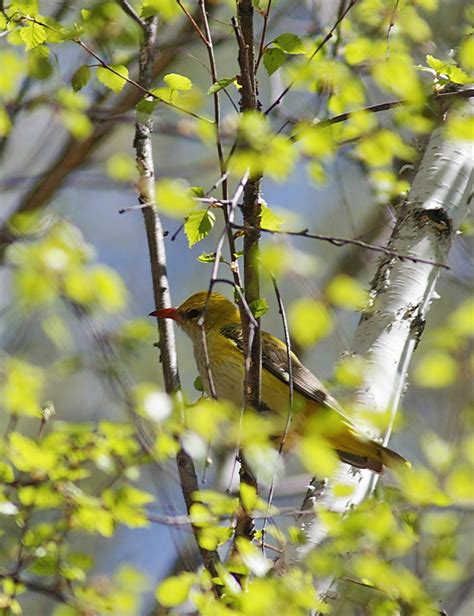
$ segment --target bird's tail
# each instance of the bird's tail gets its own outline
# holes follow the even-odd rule
[[[370,439],[364,439],[352,433],[350,439],[341,439],[346,442],[341,443],[340,437],[336,446],[337,454],[343,462],[347,463],[357,468],[365,469],[369,469],[377,473],[382,473],[385,467],[392,469],[412,467],[410,463],[398,453]]]

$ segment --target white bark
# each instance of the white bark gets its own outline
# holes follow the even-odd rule
[[[371,286],[371,307],[362,317],[355,336],[354,353],[360,355],[366,362],[364,381],[356,396],[356,408],[382,413],[389,410],[393,421],[406,384],[406,376],[412,354],[423,331],[426,315],[434,295],[435,285],[441,271],[439,267],[384,257],[381,261]],[[444,127],[440,125],[431,135],[406,202],[402,205],[388,247],[396,252],[440,263],[446,263],[449,250],[460,222],[466,214],[473,176],[473,143],[468,141],[454,141],[446,139]],[[373,491],[378,477],[370,471],[355,471],[346,465],[342,465],[333,481],[352,485],[354,490],[350,497],[336,498],[329,489],[318,502],[331,510],[342,512],[359,503]],[[299,561],[325,537],[325,529],[316,517],[303,516],[301,526],[308,539],[306,545],[289,547],[275,563],[275,570],[281,571]],[[470,114],[473,106],[467,102],[464,114]],[[369,429],[371,436],[381,436],[375,429]],[[388,442],[390,430],[385,434],[384,443]]]

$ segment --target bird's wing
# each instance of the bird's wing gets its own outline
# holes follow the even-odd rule
[[[320,405],[327,406],[332,408],[348,419],[339,404],[315,375],[301,363],[295,354],[291,352],[291,362],[293,386],[295,391]],[[262,332],[262,367],[284,382],[289,384],[290,380],[288,365],[287,345],[267,332]],[[225,337],[233,341],[243,353],[243,343],[242,328],[240,324],[233,324],[223,328],[221,332]]]

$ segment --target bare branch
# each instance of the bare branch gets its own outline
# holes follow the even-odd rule
[[[124,12],[130,16],[139,26],[142,30],[146,32],[146,24],[144,20],[142,20],[131,4],[126,0],[119,0],[119,3]]]
[[[436,262],[412,255],[399,253],[397,251],[378,245],[369,244],[361,240],[313,233],[306,229],[299,231],[291,231],[273,230],[260,227],[259,231],[267,233],[309,238],[328,242],[335,246],[354,245],[365,249],[383,253],[388,256],[393,257],[401,261],[409,261],[415,263],[421,263],[449,270],[449,266],[443,263]],[[247,233],[249,229],[244,226],[232,222],[232,227]]]
[[[344,10],[338,17],[334,25],[320,43],[308,59],[309,64],[319,52],[327,43],[332,37],[338,27],[350,10],[357,2],[357,0],[351,0]],[[268,115],[275,107],[279,105],[288,92],[291,90],[295,82],[293,79],[289,84],[265,111],[265,115]]]
[[[153,206],[142,209],[147,236],[156,310],[171,307],[169,284],[167,275],[166,256],[162,226],[157,210]],[[154,204],[154,170],[151,135],[153,127],[151,118],[143,119],[138,113],[134,143],[140,179],[138,184],[140,204]],[[161,359],[166,392],[173,395],[178,404],[183,404],[181,396],[173,325],[171,321],[166,319],[158,319]],[[157,31],[157,17],[145,19],[144,36],[140,51],[140,81],[148,89],[153,77],[153,65]],[[190,456],[181,448],[177,455],[177,463],[182,491],[188,513],[193,503],[193,495],[198,489],[198,482],[193,462]],[[193,530],[204,565],[214,579],[218,574],[216,566],[220,561],[217,552],[202,548],[199,544],[199,528],[193,525]]]

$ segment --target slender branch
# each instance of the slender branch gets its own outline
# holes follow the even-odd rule
[[[163,309],[171,306],[169,283],[167,275],[166,256],[162,226],[158,213],[154,207],[147,207],[142,210],[148,243],[155,304],[156,309]],[[138,184],[140,204],[154,204],[154,168],[151,135],[153,127],[152,118],[144,119],[138,113],[134,143],[140,179]],[[168,319],[158,319],[161,359],[165,388],[168,393],[173,395],[178,405],[182,406],[173,324]],[[157,33],[157,17],[152,17],[145,20],[144,35],[140,50],[140,82],[148,89],[153,77],[153,65]],[[188,513],[193,503],[193,493],[198,490],[197,477],[192,459],[181,447],[177,454],[177,463],[182,491]],[[204,565],[214,579],[218,574],[217,565],[220,560],[217,552],[202,548],[199,544],[199,528],[193,525],[193,530]]]
[[[0,573],[0,579],[12,579],[16,584],[20,584],[26,587],[29,591],[41,594],[61,603],[71,603],[72,597],[71,597],[58,588],[53,586],[44,585],[34,581],[25,579],[20,577],[14,573]]]
[[[319,52],[327,43],[330,40],[340,24],[353,6],[357,3],[357,0],[351,0],[344,10],[338,17],[334,25],[320,43],[308,59],[309,64]],[[289,83],[289,84],[265,111],[265,115],[268,115],[275,107],[279,105],[288,92],[291,90],[295,83],[295,79]]]
[[[124,12],[130,16],[139,26],[143,31],[146,31],[146,24],[144,20],[142,20],[131,4],[126,0],[119,0],[119,3]]]
[[[210,38],[206,38],[201,29],[194,18],[180,0],[176,0],[177,3],[186,16],[189,20],[192,25],[201,39],[207,47],[211,44],[210,42]],[[201,5],[203,5],[203,1],[199,1],[200,9],[202,15],[202,10]]]
[[[323,128],[343,122],[351,118],[351,116],[359,112],[365,112],[376,113],[390,110],[394,108],[408,105],[414,102],[406,99],[400,99],[376,104],[356,110],[346,112],[325,120],[313,122],[313,126],[317,128]],[[449,99],[464,98],[469,98],[474,96],[474,88],[470,87],[469,88],[461,89],[451,92],[443,92],[435,93],[427,98],[426,103],[440,101],[448,101]],[[301,121],[289,117],[286,121],[295,124]]]
[[[94,130],[89,137],[81,141],[71,136],[64,142],[57,155],[40,178],[31,188],[14,211],[10,215],[0,228],[0,262],[3,258],[6,248],[16,240],[17,236],[11,228],[11,221],[16,214],[23,212],[33,212],[43,208],[72,172],[85,163],[98,145],[110,135],[115,125],[117,116],[133,108],[143,95],[137,88],[127,88],[119,99],[109,111],[107,118],[94,121]],[[164,72],[169,65],[173,62],[181,46],[189,41],[189,35],[191,31],[189,22],[185,21],[172,40],[160,48],[160,54],[156,57],[153,68],[153,79]],[[226,37],[221,37],[218,42],[223,42]]]
[[[286,346],[287,364],[289,390],[288,411],[284,431],[281,437],[277,456],[281,457],[291,423],[293,415],[294,387],[292,358],[291,341],[286,313],[278,284],[275,276],[271,274],[272,281],[282,321],[284,333],[284,338]],[[271,507],[274,494],[275,486],[276,468],[272,476],[272,478],[268,497],[267,501],[268,509]],[[265,517],[262,530],[263,535],[262,542],[265,537],[265,532],[268,518]]]
[[[258,230],[265,233],[301,237],[325,241],[339,247],[346,245],[354,245],[365,249],[383,253],[388,256],[393,257],[401,261],[409,261],[415,263],[421,263],[449,270],[449,266],[443,263],[436,262],[411,255],[401,253],[383,246],[375,245],[367,243],[361,240],[313,233],[309,232],[307,228],[300,231],[286,231],[261,228]],[[249,232],[245,226],[232,223],[232,228],[240,230],[244,232]]]
[[[261,35],[259,48],[258,55],[255,67],[255,73],[258,69],[263,56],[265,41],[266,33],[272,4],[272,0],[268,0],[268,4],[263,16],[264,21]]]
[[[261,175],[250,175],[243,192],[243,203],[241,207],[245,227],[254,229],[244,236],[244,285],[246,302],[249,306],[260,298],[260,288],[258,264],[257,258],[259,247],[261,213],[260,196]],[[243,113],[259,109],[255,72],[254,41],[254,9],[252,0],[237,0],[237,20],[233,19],[233,26],[238,45],[238,60],[240,71],[240,106]],[[244,406],[259,410],[261,394],[261,347],[260,320],[256,319],[257,327],[241,309],[245,363],[244,392]],[[252,516],[241,500],[241,511],[237,517],[234,540],[242,536],[252,540],[254,532],[254,524]],[[240,450],[240,482],[258,489],[257,482],[246,461],[243,452]],[[226,220],[230,232],[231,221]]]

